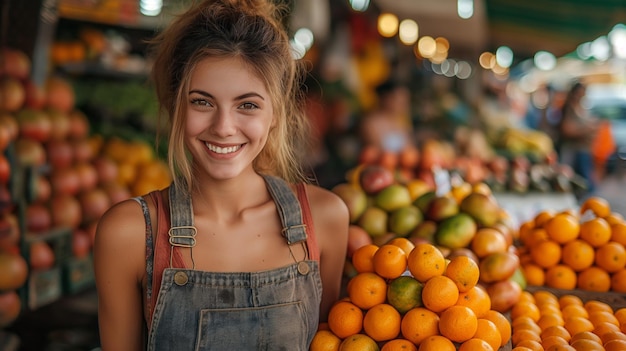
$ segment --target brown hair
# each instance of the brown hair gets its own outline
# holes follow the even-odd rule
[[[161,110],[168,115],[169,127],[168,164],[178,183],[180,175],[191,191],[193,171],[190,158],[187,154],[184,141],[185,112],[181,106],[185,103],[191,74],[199,61],[207,57],[230,58],[237,57],[247,64],[265,84],[271,97],[275,115],[275,127],[271,129],[266,145],[252,165],[257,172],[279,176],[291,182],[304,181],[306,177],[299,161],[307,139],[308,126],[303,107],[304,101],[302,90],[305,75],[302,63],[293,58],[288,36],[281,20],[287,10],[264,0],[207,0],[193,5],[153,39],[154,57],[152,76]]]

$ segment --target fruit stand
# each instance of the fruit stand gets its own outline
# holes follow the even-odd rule
[[[626,222],[621,214],[612,211],[606,199],[591,196],[580,204],[572,193],[513,193],[495,192],[484,182],[470,184],[461,178],[434,176],[450,183],[432,185],[421,179],[408,179],[379,164],[364,164],[347,173],[346,180],[332,189],[348,206],[351,221],[348,251],[344,273],[343,297],[330,312],[328,323],[318,333],[310,350],[322,350],[324,345],[336,344],[346,348],[369,347],[373,350],[413,349],[418,350],[558,350],[557,345],[580,349],[623,350],[626,344],[626,295]]]

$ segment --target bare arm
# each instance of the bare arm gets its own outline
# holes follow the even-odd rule
[[[94,248],[94,260],[98,298],[98,314],[101,344],[103,351],[143,350],[143,326],[142,281],[145,270],[145,223],[141,207],[133,200],[127,200],[116,205],[104,214],[98,224]]]
[[[317,240],[320,251],[320,266],[323,291],[322,300],[320,308],[320,322],[326,322],[329,309],[339,298],[344,263],[346,258],[349,218],[348,210],[344,202],[337,196],[328,190],[313,186],[309,186],[308,191]]]

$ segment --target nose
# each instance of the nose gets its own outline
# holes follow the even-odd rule
[[[235,134],[236,130],[236,125],[235,116],[232,115],[229,110],[220,108],[215,112],[213,120],[211,124],[210,129],[212,133],[218,136],[223,137],[229,136]]]

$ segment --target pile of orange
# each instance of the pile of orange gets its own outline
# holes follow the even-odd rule
[[[521,298],[511,310],[512,340],[513,350],[604,350],[609,351],[626,350],[626,307],[615,310],[607,303],[592,299],[585,301],[574,294],[565,294],[558,296],[548,290],[538,290],[533,293],[524,290]]]
[[[589,197],[581,205],[578,211],[574,209],[558,212],[546,210],[539,212],[534,218],[520,225],[519,238],[522,244],[518,251],[523,272],[529,285],[542,286],[566,290],[577,289],[600,292],[614,291],[622,293],[626,292],[626,220],[618,213],[612,211],[608,202],[600,197]]]
[[[347,284],[347,295],[332,306],[328,317],[327,330],[317,331],[309,351],[330,350],[350,351],[355,350],[379,350],[383,351],[406,350],[422,351],[490,350],[497,350],[509,342],[511,335],[511,326],[507,318],[501,313],[491,309],[491,300],[485,290],[478,284],[480,273],[478,263],[466,256],[456,256],[448,261],[437,247],[429,243],[412,244],[408,239],[403,238],[381,246],[370,244],[357,249],[351,258],[357,273]]]

